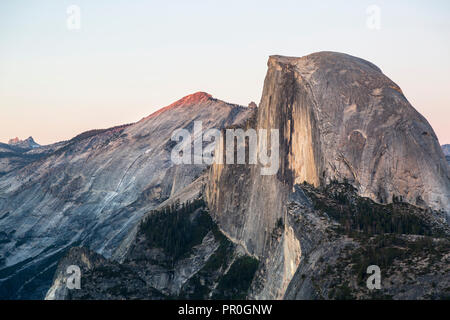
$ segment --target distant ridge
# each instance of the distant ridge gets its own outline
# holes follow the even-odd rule
[[[246,108],[246,107],[238,104],[230,103],[214,98],[211,94],[204,92],[200,91],[192,94],[187,95],[173,103],[154,112],[148,116],[143,119],[149,119],[155,117],[164,112],[171,109],[182,107],[186,107],[198,105],[202,105],[207,104],[213,102],[221,102],[228,105],[232,107],[237,107]],[[249,107],[253,107],[253,105],[249,105]]]
[[[14,138],[9,140],[8,143],[10,145],[26,149],[32,149],[40,147],[40,145],[35,142],[33,138],[31,136],[24,140],[21,140],[17,137]]]

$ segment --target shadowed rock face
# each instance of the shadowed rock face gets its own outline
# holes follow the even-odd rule
[[[445,155],[448,156],[450,155],[450,145],[448,144],[444,145],[443,144],[442,148]]]
[[[298,58],[274,56],[269,58],[263,92],[255,123],[250,123],[247,127],[270,129],[280,129],[280,168],[277,174],[272,176],[261,176],[259,166],[221,165],[212,166],[207,196],[211,209],[223,231],[238,243],[263,260],[267,274],[274,276],[253,293],[255,297],[276,298],[283,294],[286,285],[295,271],[301,253],[292,231],[285,225],[281,238],[274,242],[273,235],[280,218],[286,221],[286,203],[294,184],[305,181],[316,186],[322,186],[334,180],[348,181],[356,187],[359,194],[381,203],[391,202],[394,196],[416,205],[450,212],[450,181],[446,160],[433,130],[426,120],[409,103],[398,86],[383,74],[379,68],[367,61],[341,53],[321,52]]]
[[[144,214],[196,179],[207,165],[185,165],[175,166],[170,159],[173,143],[170,139],[174,130],[184,128],[192,131],[193,121],[203,121],[203,128],[221,128],[239,123],[253,113],[253,109],[226,103],[215,99],[205,93],[197,93],[186,97],[134,124],[103,130],[95,130],[84,133],[69,141],[55,145],[38,158],[2,176],[0,182],[0,299],[26,298],[42,298],[50,285],[56,263],[70,246],[83,245],[109,258],[118,245]]]
[[[447,161],[450,166],[450,145],[448,144],[445,145],[443,145],[442,148],[443,151]]]

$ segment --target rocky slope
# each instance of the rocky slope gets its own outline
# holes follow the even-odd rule
[[[254,109],[226,103],[216,99],[205,93],[200,92],[184,98],[167,107],[160,110],[136,123],[103,130],[95,130],[84,133],[68,141],[57,144],[38,152],[34,158],[1,176],[0,184],[0,298],[6,299],[29,298],[43,298],[50,284],[57,262],[71,246],[82,245],[109,257],[141,217],[197,178],[205,168],[206,164],[192,165],[174,165],[169,157],[174,143],[170,139],[173,131],[182,127],[192,131],[193,121],[203,121],[203,128],[221,128],[241,122],[253,113]]]
[[[442,145],[442,149],[444,153],[446,156],[450,155],[450,145],[448,144],[444,145]]]
[[[285,294],[284,299],[448,299],[450,295],[450,228],[442,222],[439,213],[425,210],[398,200],[388,205],[378,204],[367,198],[359,197],[352,185],[333,182],[325,187],[317,189],[308,184],[297,185],[288,202],[288,224],[292,225],[302,246],[302,257],[298,268]],[[368,290],[366,283],[368,277],[366,270],[369,265],[378,265],[381,270],[381,290]]]
[[[208,213],[204,201],[197,197],[180,205],[178,201],[163,206],[147,215],[140,223],[134,238],[121,262],[106,259],[84,248],[72,248],[59,264],[52,286],[46,295],[46,299],[164,299],[197,299],[246,298],[258,261],[242,252],[220,232]],[[66,267],[74,264],[80,266],[82,273],[81,290],[69,290],[66,286],[67,276]]]

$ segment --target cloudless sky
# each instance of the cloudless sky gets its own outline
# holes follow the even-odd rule
[[[251,101],[259,103],[269,54],[300,56],[319,51],[338,51],[361,57],[378,65],[386,75],[399,85],[412,105],[428,119],[437,134],[441,144],[450,142],[450,1],[244,1],[191,1],[83,0],[1,0],[0,6],[0,142],[6,142],[15,135],[22,139],[33,136],[38,143],[46,144],[70,138],[86,130],[134,122],[188,94],[198,91],[206,91],[221,100],[246,105]],[[66,27],[68,5],[77,5],[81,10],[81,30],[71,30]],[[376,4],[381,10],[380,31],[367,28],[367,7]]]

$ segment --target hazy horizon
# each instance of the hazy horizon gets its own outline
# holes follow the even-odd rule
[[[269,55],[303,56],[317,51],[338,51],[362,58],[375,64],[390,78],[401,87],[407,99],[429,122],[438,136],[440,144],[450,144],[450,130],[448,126],[450,97],[450,60],[450,3],[443,1],[418,2],[355,1],[339,4],[330,1],[314,4],[304,1],[258,1],[213,3],[202,1],[164,3],[132,1],[62,1],[30,2],[20,0],[0,2],[0,96],[2,120],[0,128],[0,142],[6,142],[16,136],[23,140],[32,135],[37,143],[46,144],[69,139],[84,131],[109,127],[137,121],[187,95],[199,91],[204,91],[223,101],[244,105],[252,101],[259,103]],[[67,9],[71,4],[80,7],[80,29],[70,30],[67,26]],[[368,8],[375,4],[380,10],[380,29],[372,29],[367,26]]]

